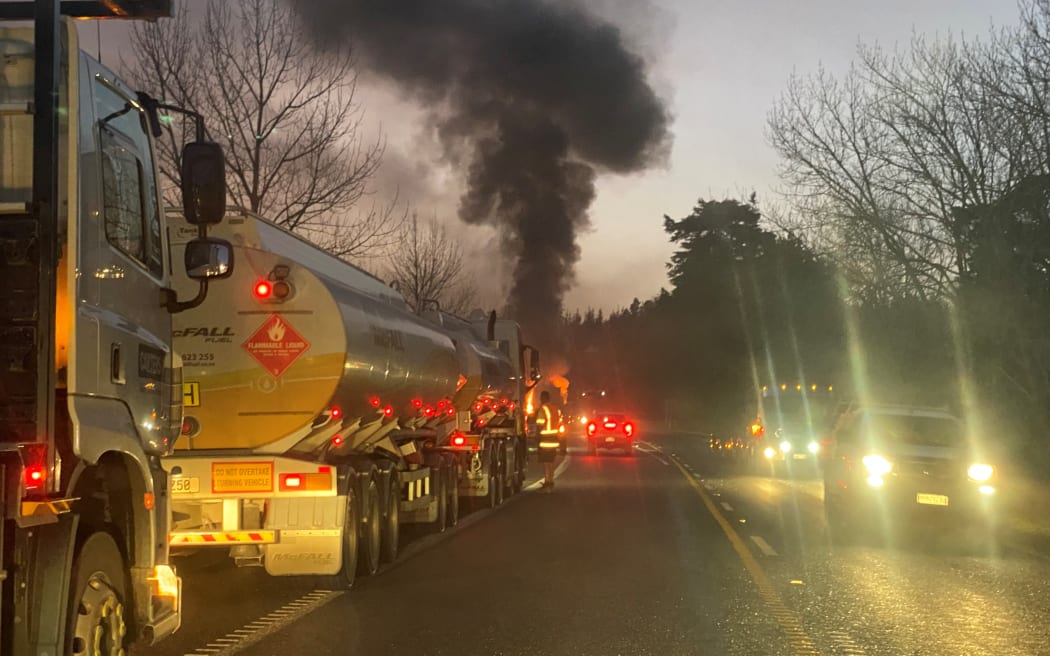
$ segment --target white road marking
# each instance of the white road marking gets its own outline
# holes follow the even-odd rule
[[[208,643],[204,646],[188,652],[186,656],[210,656],[215,655],[228,656],[262,640],[272,634],[345,593],[341,591],[317,590],[302,596],[298,599],[267,615]]]
[[[554,478],[556,479],[563,474],[563,473],[568,467],[571,460],[571,456],[566,456],[554,470]],[[525,491],[532,491],[540,489],[544,480],[540,479],[524,488]]]
[[[721,505],[724,509],[725,510],[729,512],[733,512],[733,507],[728,503],[723,501],[722,503],[721,501]]]
[[[768,544],[762,537],[755,535],[749,537],[758,547],[765,556],[778,556],[778,554],[771,545]]]

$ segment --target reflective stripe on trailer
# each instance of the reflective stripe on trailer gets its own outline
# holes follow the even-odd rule
[[[538,444],[540,448],[556,448],[560,446],[560,442],[552,442],[542,441]]]
[[[277,543],[277,531],[271,530],[257,531],[207,532],[184,532],[172,533],[169,538],[169,544],[173,546],[211,544],[236,544],[241,543],[262,544]]]

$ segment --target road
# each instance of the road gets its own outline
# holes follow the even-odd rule
[[[711,457],[703,440],[683,435],[650,435],[632,459],[615,454],[588,456],[580,443],[563,463],[554,491],[530,490],[495,510],[469,514],[454,531],[410,541],[401,560],[347,592],[317,590],[308,580],[267,578],[259,569],[235,569],[217,555],[202,554],[183,564],[186,615],[182,631],[148,654],[170,655],[383,654],[586,654],[956,655],[1050,654],[1050,558],[1008,541],[968,541],[969,534],[929,530],[837,546],[829,541],[823,517],[821,484],[815,480],[786,480],[740,472]]]

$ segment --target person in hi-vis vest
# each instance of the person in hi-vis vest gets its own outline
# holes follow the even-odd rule
[[[536,413],[536,424],[539,430],[539,460],[544,464],[545,476],[543,483],[544,487],[554,487],[554,463],[557,452],[560,446],[559,429],[561,422],[560,411],[551,405],[548,391],[542,391],[540,397],[541,404]]]

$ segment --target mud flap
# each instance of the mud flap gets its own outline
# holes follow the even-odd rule
[[[14,613],[12,649],[15,654],[31,654],[35,656],[58,656],[64,652],[70,591],[70,578],[76,541],[76,533],[79,517],[70,513],[58,516],[56,522],[31,528],[17,530],[14,559],[15,563],[29,563],[28,567],[18,567],[13,578],[14,591]]]
[[[271,500],[265,528],[278,531],[280,542],[263,546],[263,563],[268,574],[273,576],[308,575],[335,575],[342,565],[342,534],[345,520],[347,496],[332,497],[276,498]]]

